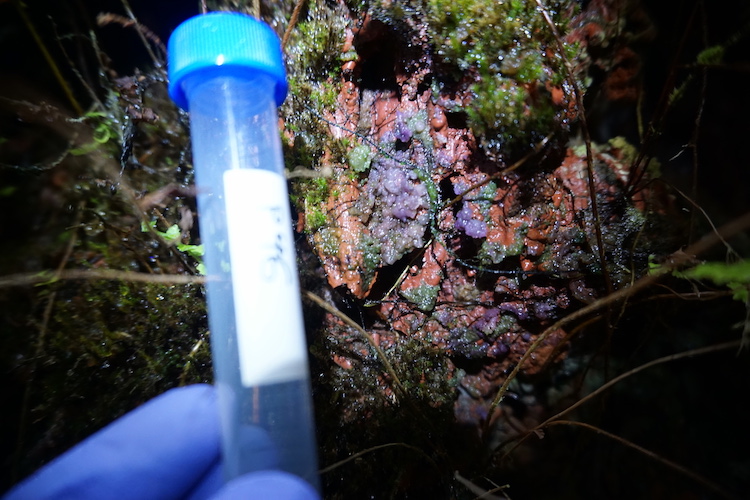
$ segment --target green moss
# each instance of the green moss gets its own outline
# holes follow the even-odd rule
[[[327,201],[330,189],[330,183],[329,179],[322,177],[311,178],[306,184],[305,197],[306,203],[316,205]]]
[[[305,226],[305,230],[309,232],[315,231],[320,228],[324,226],[327,222],[327,216],[324,211],[317,207],[313,207],[306,213]]]
[[[325,3],[314,0],[309,0],[308,5],[308,13],[307,18],[301,21],[296,27],[292,44],[288,51],[293,66],[297,69],[301,69],[310,76],[314,76],[317,80],[326,78],[331,71],[335,72],[340,68],[341,58],[340,48],[343,44],[343,31],[345,27],[345,17]]]
[[[466,110],[472,129],[481,138],[483,146],[487,152],[498,157],[505,155],[514,147],[527,147],[548,134],[553,127],[561,123],[563,109],[553,104],[545,84],[559,85],[565,73],[562,58],[556,55],[545,56],[556,43],[534,0],[515,0],[503,2],[492,0],[427,0],[427,17],[438,57],[456,68],[455,78],[459,80],[468,73],[474,80],[471,89],[475,97]],[[574,9],[574,2],[562,0],[548,3],[548,7],[559,30],[565,32],[565,22],[561,12]]]
[[[613,138],[609,139],[608,144],[613,148],[621,150],[621,152],[623,159],[623,163],[632,163],[636,158],[638,154],[638,149],[629,143],[625,137],[618,136]],[[585,155],[585,148],[582,153]]]
[[[494,181],[490,181],[479,189],[479,194],[475,200],[476,201],[493,202],[497,193],[498,186]]]
[[[329,81],[322,81],[320,84],[313,88],[311,94],[312,101],[316,108],[329,109],[335,106],[339,91],[338,85],[335,85]]]
[[[307,15],[302,18],[293,33],[285,52],[290,92],[289,97],[280,109],[287,129],[295,134],[295,148],[299,145],[303,146],[307,155],[312,161],[302,166],[311,167],[329,151],[333,152],[337,162],[343,162],[347,148],[342,149],[342,145],[336,144],[323,117],[335,111],[338,96],[341,90],[340,72],[342,60],[352,57],[351,51],[345,56],[341,51],[344,41],[344,34],[347,24],[343,6],[333,6],[321,1],[311,1],[307,6]]]
[[[345,369],[335,365],[316,387],[316,400],[325,402],[315,405],[321,457],[321,463],[333,463],[340,459],[385,443],[401,443],[397,446],[380,447],[374,460],[365,459],[356,464],[348,464],[352,473],[365,480],[341,481],[340,477],[325,473],[322,478],[332,498],[398,498],[405,497],[391,481],[383,481],[383,477],[398,478],[411,471],[419,471],[424,481],[418,484],[418,497],[438,498],[450,498],[449,487],[435,468],[436,458],[450,456],[444,441],[435,436],[454,436],[456,432],[453,410],[457,394],[455,370],[447,357],[424,341],[414,338],[405,338],[384,348],[386,356],[394,367],[406,392],[406,396],[393,396],[393,383],[384,384],[383,364],[376,356],[362,354],[371,351],[351,335],[351,330],[329,331],[324,335],[316,335],[319,340],[313,348],[321,362],[331,366],[330,353],[340,353],[350,358],[353,368]]]
[[[321,176],[300,180],[292,185],[292,200],[300,211],[305,214],[305,227],[308,232],[314,231],[322,227],[328,223],[327,213],[325,208],[330,194],[330,179]]]
[[[632,165],[636,160],[639,153],[638,148],[629,143],[626,138],[619,136],[609,139],[608,143],[611,148],[619,149],[622,156],[621,164],[626,165]],[[646,172],[650,178],[657,178],[661,176],[661,163],[655,158],[651,158],[646,168]],[[585,148],[582,154],[585,155]]]
[[[699,64],[712,65],[721,63],[723,61],[726,47],[719,45],[715,45],[705,49],[699,53],[697,57],[697,61]]]
[[[413,134],[413,136],[423,143],[426,148],[431,149],[432,147],[432,139],[429,133],[428,115],[426,110],[422,109],[407,119],[407,126]]]
[[[453,379],[450,375],[451,367],[445,356],[437,351],[431,346],[417,339],[412,339],[397,343],[387,353],[394,365],[406,372],[402,378],[402,382],[408,394],[414,401],[426,403],[433,408],[441,407],[447,410],[451,408],[456,396]]]

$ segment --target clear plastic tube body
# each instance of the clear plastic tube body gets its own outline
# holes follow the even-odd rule
[[[256,77],[210,76],[200,72],[185,79],[182,85],[189,103],[192,143],[198,201],[200,232],[207,272],[207,296],[211,342],[222,423],[225,476],[228,480],[253,470],[280,469],[299,475],[318,489],[316,448],[306,346],[302,316],[289,204],[283,165],[272,79],[259,72]]]

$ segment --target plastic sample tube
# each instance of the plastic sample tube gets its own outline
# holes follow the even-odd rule
[[[290,211],[278,129],[277,107],[284,99],[288,88],[278,38],[268,25],[246,15],[222,12],[197,16],[181,24],[169,39],[170,96],[178,105],[189,110],[201,238],[207,272],[207,298],[213,362],[222,423],[225,478],[229,480],[247,472],[266,469],[279,469],[294,473],[318,487],[316,451],[308,366]]]

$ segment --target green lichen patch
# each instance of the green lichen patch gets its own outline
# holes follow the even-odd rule
[[[358,250],[362,252],[363,258],[362,280],[364,288],[368,290],[374,279],[376,271],[381,266],[381,242],[368,233],[363,233],[358,244]]]
[[[352,149],[348,154],[349,165],[352,170],[358,173],[366,172],[370,166],[374,155],[373,154],[370,147],[364,144],[360,144]]]
[[[429,285],[423,281],[417,286],[412,288],[402,289],[399,293],[407,300],[411,302],[420,310],[424,312],[428,312],[434,309],[437,300],[437,296],[440,289],[440,285]]]
[[[502,238],[503,241],[510,240],[506,243],[499,241],[494,241],[489,239],[483,242],[477,255],[480,263],[484,265],[499,264],[507,257],[520,255],[524,248],[524,238],[527,229],[527,225],[521,223],[515,230],[510,228],[504,229],[512,234],[510,238]]]

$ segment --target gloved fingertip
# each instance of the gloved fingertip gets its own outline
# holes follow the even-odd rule
[[[318,492],[307,482],[298,476],[285,472],[273,470],[261,471],[246,474],[229,482],[209,500],[246,500],[250,498],[271,498],[279,500],[321,500]]]

